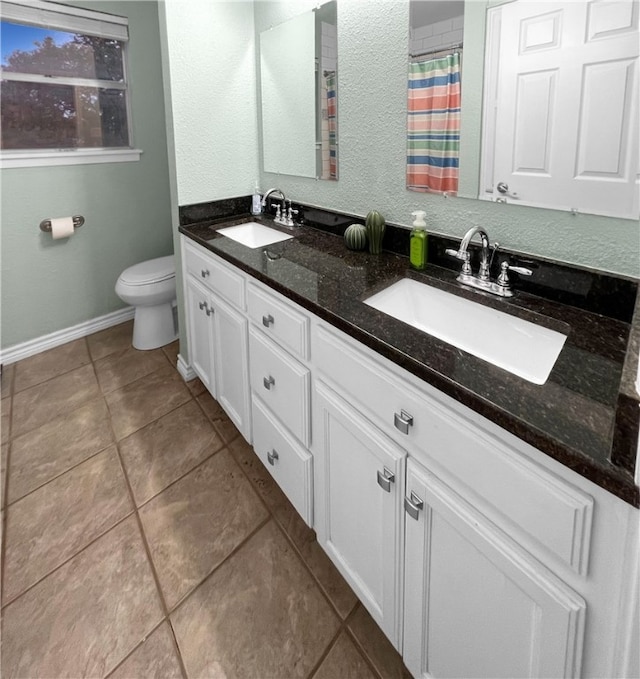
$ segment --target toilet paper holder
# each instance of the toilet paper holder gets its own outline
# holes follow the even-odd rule
[[[81,215],[77,215],[72,217],[74,228],[78,228],[82,226],[85,222],[85,218]],[[49,219],[41,221],[40,226],[41,231],[49,233],[52,229],[51,220]]]

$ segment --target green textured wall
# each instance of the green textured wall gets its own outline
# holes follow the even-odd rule
[[[339,181],[331,182],[262,173],[261,187],[280,186],[291,199],[333,209],[364,215],[371,209],[378,209],[391,222],[410,226],[412,210],[427,210],[429,229],[440,234],[461,237],[470,226],[479,225],[487,229],[492,240],[498,240],[505,248],[634,277],[640,277],[640,224],[634,221],[507,205],[462,198],[448,198],[411,192],[405,188],[405,149],[407,52],[409,25],[409,0],[378,0],[371,2],[356,0],[338,0],[338,83]],[[466,49],[481,39],[485,1],[468,3],[473,21],[465,20],[465,42],[464,69],[482,73],[481,58]],[[256,2],[256,33],[308,7],[308,2]],[[477,162],[480,132],[477,128],[461,136],[462,152]],[[481,106],[481,88],[465,88],[466,75],[463,70],[463,106]],[[469,26],[478,28],[478,33],[470,33]]]
[[[130,42],[129,57],[134,146],[144,151],[139,162],[2,170],[1,249],[1,321],[1,344],[3,349],[95,318],[125,306],[114,293],[115,282],[123,269],[142,260],[169,254],[173,251],[172,240],[166,136],[157,6],[155,2],[136,1],[108,2],[67,3],[129,17]],[[38,229],[41,219],[82,214],[87,222],[69,239],[55,241]]]

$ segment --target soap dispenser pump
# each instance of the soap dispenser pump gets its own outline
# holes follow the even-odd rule
[[[425,218],[427,212],[420,210],[412,212],[412,216],[414,217],[413,228],[410,235],[410,260],[411,266],[415,269],[421,270],[426,267],[427,257],[427,234],[425,229],[426,225]]]

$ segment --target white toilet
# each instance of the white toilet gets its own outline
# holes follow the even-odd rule
[[[174,256],[170,255],[142,262],[126,269],[120,276],[115,287],[116,294],[125,302],[135,308],[134,326],[132,343],[134,348],[142,350],[154,349],[170,343],[177,338],[177,326],[174,316],[176,297],[175,265]]]

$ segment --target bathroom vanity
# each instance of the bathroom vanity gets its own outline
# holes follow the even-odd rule
[[[179,357],[179,368],[186,379],[197,374],[228,414],[305,521],[315,529],[320,544],[396,648],[414,677],[631,676],[638,668],[638,490],[634,482],[635,451],[623,450],[619,414],[622,381],[629,370],[629,332],[636,332],[631,322],[521,292],[512,301],[488,299],[455,283],[455,270],[429,265],[424,273],[409,272],[407,258],[386,252],[379,256],[347,251],[339,235],[301,227],[286,241],[252,249],[216,232],[249,219],[241,218],[181,226],[183,284],[188,322],[189,362]],[[536,319],[567,336],[547,382],[536,385],[377,310],[362,301],[405,277],[530,320]],[[621,463],[612,464],[613,450]]]

